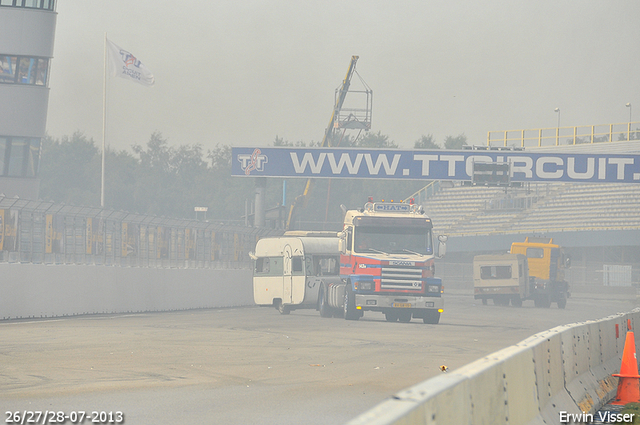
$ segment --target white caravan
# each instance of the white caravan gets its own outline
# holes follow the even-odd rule
[[[323,282],[327,284],[340,283],[338,239],[335,233],[290,232],[281,237],[261,239],[257,242],[255,252],[249,254],[254,260],[253,286],[255,303],[264,306],[274,306],[283,314],[288,314],[292,310],[302,308],[318,308],[318,292]]]

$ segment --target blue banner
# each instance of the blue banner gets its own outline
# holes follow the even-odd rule
[[[583,182],[640,183],[640,155],[609,154],[537,153],[521,151],[439,150],[409,150],[351,149],[325,148],[259,148],[239,147],[232,149],[232,175],[250,177],[351,178],[401,179],[416,180],[471,180],[474,162],[509,162],[512,182]]]

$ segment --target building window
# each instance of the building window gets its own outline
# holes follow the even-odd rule
[[[17,56],[0,55],[0,83],[15,83]]]
[[[0,83],[33,85],[46,86],[48,76],[49,60],[45,58],[35,58],[22,56],[0,55]]]
[[[12,7],[31,8],[49,10],[55,10],[55,0],[0,0],[0,6]]]
[[[0,176],[19,177],[37,177],[39,170],[39,164],[41,145],[41,138],[5,137],[0,136]]]
[[[4,137],[0,137],[0,176],[4,176],[5,174],[5,166],[8,162],[8,146],[9,142],[8,138]]]
[[[23,138],[12,138],[10,146],[9,162],[8,167],[8,175],[11,177],[19,177],[23,176],[24,172],[25,151],[25,147],[27,147],[27,141]]]
[[[47,59],[40,58],[38,61],[35,84],[38,85],[44,86],[46,85],[48,70],[48,61]]]
[[[39,167],[39,162],[41,147],[40,138],[33,138],[29,139],[29,143],[25,176],[26,177],[34,177],[38,175]]]

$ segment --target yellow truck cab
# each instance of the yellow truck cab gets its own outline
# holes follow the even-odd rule
[[[568,283],[565,280],[565,269],[570,266],[570,259],[559,245],[553,243],[553,238],[531,237],[527,237],[524,242],[514,242],[511,246],[511,253],[525,255],[528,261],[529,273],[531,280],[531,292],[539,295],[536,299],[536,305],[542,307],[549,307],[552,302],[556,302],[559,308],[564,308],[566,305],[566,300],[570,296]]]

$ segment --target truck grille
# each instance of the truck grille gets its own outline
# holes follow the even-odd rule
[[[383,266],[381,272],[381,290],[405,290],[422,291],[422,270],[418,268],[397,267],[391,266]]]

